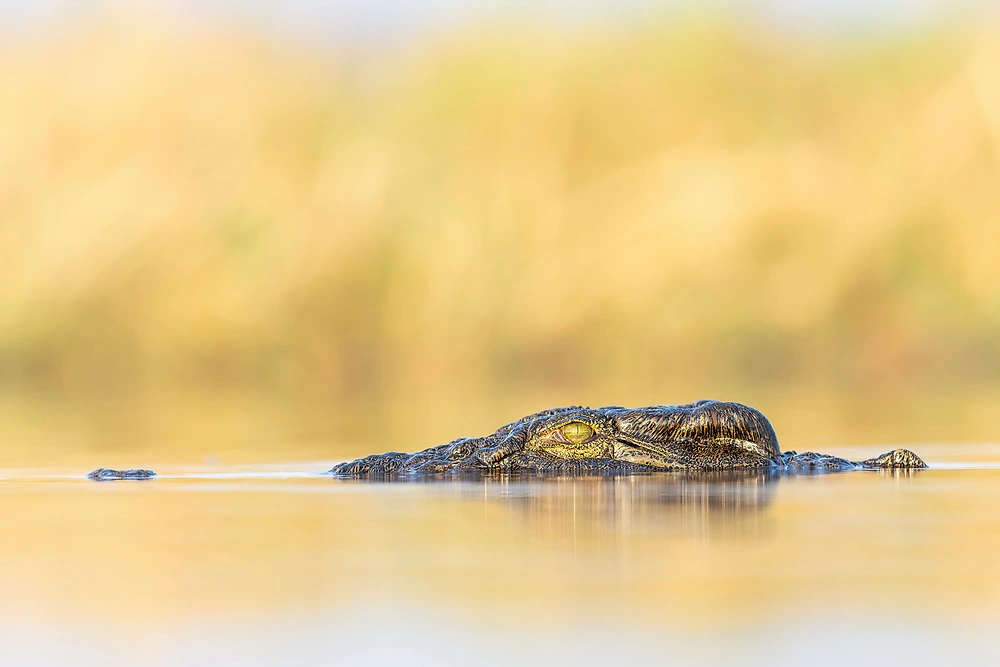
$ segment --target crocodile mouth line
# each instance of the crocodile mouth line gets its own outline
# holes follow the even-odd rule
[[[622,461],[644,466],[653,469],[664,469],[671,468],[678,469],[689,467],[683,463],[685,453],[678,447],[669,447],[674,441],[667,443],[652,442],[639,439],[625,438],[620,435],[614,438],[614,447],[613,458]],[[643,461],[633,460],[636,453],[652,456],[655,460]],[[628,455],[632,453],[632,458]]]
[[[620,436],[615,438],[615,450],[614,454],[617,459],[619,452],[619,446],[622,446],[634,449],[638,449],[663,456],[673,456],[677,453],[670,450],[663,444],[637,439],[624,438]]]
[[[684,443],[688,442],[695,443],[694,439],[672,440],[666,443],[660,442],[653,442],[637,438],[628,438],[618,435],[615,439],[614,458],[627,461],[628,450],[637,450],[659,458],[663,461],[663,465],[651,462],[641,464],[656,468],[690,468],[683,462],[689,456],[689,452],[685,450]],[[762,464],[768,462],[774,463],[781,456],[770,449],[752,441],[722,436],[706,440],[698,440],[697,444],[702,446],[709,445],[729,445],[760,458]]]

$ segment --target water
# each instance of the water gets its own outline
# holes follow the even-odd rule
[[[54,468],[0,470],[0,526],[6,542],[0,552],[0,648],[6,664],[303,664],[334,661],[358,664],[507,664],[511,661],[592,664],[627,660],[711,664],[739,661],[785,664],[873,664],[886,662],[996,664],[1000,651],[995,631],[1000,615],[1000,445],[913,445],[933,468],[908,474],[871,472],[779,478],[759,474],[694,477],[668,473],[604,478],[465,479],[430,483],[378,483],[336,480],[316,474],[333,462],[278,466],[160,466],[161,477],[147,482],[90,483],[80,472]],[[861,459],[878,449],[839,447],[830,452]]]

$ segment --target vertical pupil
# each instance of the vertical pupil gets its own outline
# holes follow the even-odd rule
[[[578,442],[587,439],[593,432],[591,428],[587,424],[581,423],[572,423],[566,425],[563,430],[565,436],[570,440]]]

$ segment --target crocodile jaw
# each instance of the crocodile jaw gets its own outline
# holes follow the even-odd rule
[[[618,440],[614,445],[613,458],[638,465],[662,469],[672,469],[679,470],[691,467],[688,461],[690,456],[678,448],[671,448],[669,442],[662,445],[642,442],[632,442],[624,440]]]
[[[780,462],[780,451],[774,431],[767,419],[758,411],[740,404],[714,401],[700,401],[666,411],[654,407],[618,411],[613,417],[617,431],[614,458],[639,465],[664,469],[702,469],[744,467],[761,467]]]

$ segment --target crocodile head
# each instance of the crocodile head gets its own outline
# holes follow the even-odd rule
[[[596,467],[636,467],[666,469],[703,469],[760,467],[780,460],[780,451],[774,430],[762,413],[743,404],[714,401],[699,401],[688,405],[647,407],[634,409],[610,407],[596,409],[570,408],[552,411],[524,424],[523,430],[515,429],[482,458],[489,465],[503,465],[509,458],[511,467],[563,467],[569,462],[593,462]]]
[[[565,472],[662,469],[687,469],[702,470],[764,467],[781,461],[777,438],[769,422],[759,411],[737,403],[713,401],[699,401],[691,404],[630,409],[619,407],[588,408],[574,407],[552,409],[530,415],[502,427],[492,434],[481,438],[463,438],[412,454],[397,452],[375,455],[337,465],[330,472],[336,475],[382,475],[399,472],[435,472],[468,470],[535,471]]]

